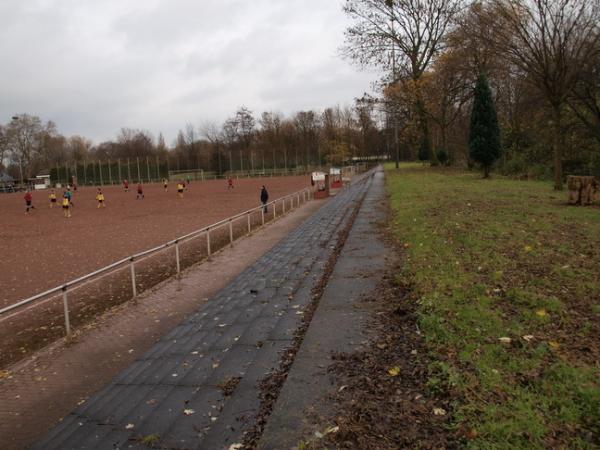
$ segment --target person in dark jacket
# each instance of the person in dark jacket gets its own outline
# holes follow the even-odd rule
[[[269,196],[267,191],[264,185],[261,187],[260,199],[264,207],[264,212],[267,213],[267,204]]]

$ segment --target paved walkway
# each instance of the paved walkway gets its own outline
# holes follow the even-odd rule
[[[335,412],[327,410],[330,404],[326,396],[339,388],[327,370],[333,362],[332,354],[340,352],[353,352],[359,350],[367,338],[365,332],[370,311],[363,299],[375,292],[385,273],[389,251],[379,237],[378,226],[386,221],[384,178],[383,172],[377,172],[359,211],[322,296],[287,378],[274,407],[258,445],[258,449],[297,449],[300,442],[314,441],[314,431],[323,432],[331,424],[319,422],[319,416],[331,416]]]
[[[312,201],[256,231],[249,237],[236,241],[234,247],[228,247],[214,255],[211,260],[185,270],[181,279],[166,282],[140,295],[136,302],[129,302],[103,316],[92,326],[76,336],[76,341],[65,347],[63,340],[10,368],[10,377],[0,379],[0,450],[23,449],[42,437],[63,418],[105,385],[154,345],[161,338],[223,288],[246,268],[254,263],[323,205],[325,201]]]
[[[343,190],[305,222],[187,319],[88,401],[67,417],[33,448],[39,449],[90,448],[100,449],[129,448],[148,448],[144,445],[152,441],[162,448],[195,448],[218,449],[240,441],[244,432],[253,424],[259,408],[258,383],[266,374],[279,365],[280,353],[289,347],[302,320],[303,311],[310,302],[310,293],[322,278],[323,267],[333,253],[338,237],[338,231],[348,225],[353,211],[358,207],[370,184],[370,176]]]

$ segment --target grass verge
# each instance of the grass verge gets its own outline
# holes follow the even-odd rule
[[[399,170],[386,168],[387,187],[391,202],[393,234],[405,252],[403,266],[397,275],[398,282],[411,285],[411,297],[417,306],[417,319],[433,363],[429,365],[427,385],[430,391],[454,398],[452,431],[462,438],[468,448],[593,448],[600,443],[600,207],[566,207],[566,194],[553,192],[547,183],[517,181],[499,178],[484,181],[476,174],[406,165]]]

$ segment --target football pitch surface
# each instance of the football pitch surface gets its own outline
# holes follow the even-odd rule
[[[259,205],[260,188],[264,184],[268,191],[270,201],[310,186],[309,176],[290,177],[256,178],[234,180],[234,189],[228,189],[226,180],[196,181],[189,185],[182,198],[177,198],[176,183],[170,182],[166,193],[161,184],[144,184],[145,199],[136,200],[136,184],[130,184],[129,192],[124,192],[123,186],[103,186],[106,208],[97,208],[95,187],[79,188],[74,195],[70,218],[65,218],[60,204],[62,190],[56,189],[58,201],[54,208],[49,207],[49,190],[33,191],[33,210],[27,215],[22,193],[0,195],[0,246],[2,253],[0,260],[0,307],[6,306],[80,276],[98,269],[115,261],[155,246]]]

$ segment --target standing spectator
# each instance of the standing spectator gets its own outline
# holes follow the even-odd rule
[[[264,212],[267,213],[267,204],[269,196],[267,191],[264,185],[263,185],[261,189],[260,195],[260,199],[262,203],[264,208]]]
[[[28,214],[30,209],[35,209],[35,208],[32,204],[32,194],[30,190],[28,189],[27,189],[24,199],[26,203],[26,212],[24,213]]]
[[[138,182],[137,191],[136,200],[140,198],[143,199],[144,199],[143,187],[141,181],[139,184]]]

